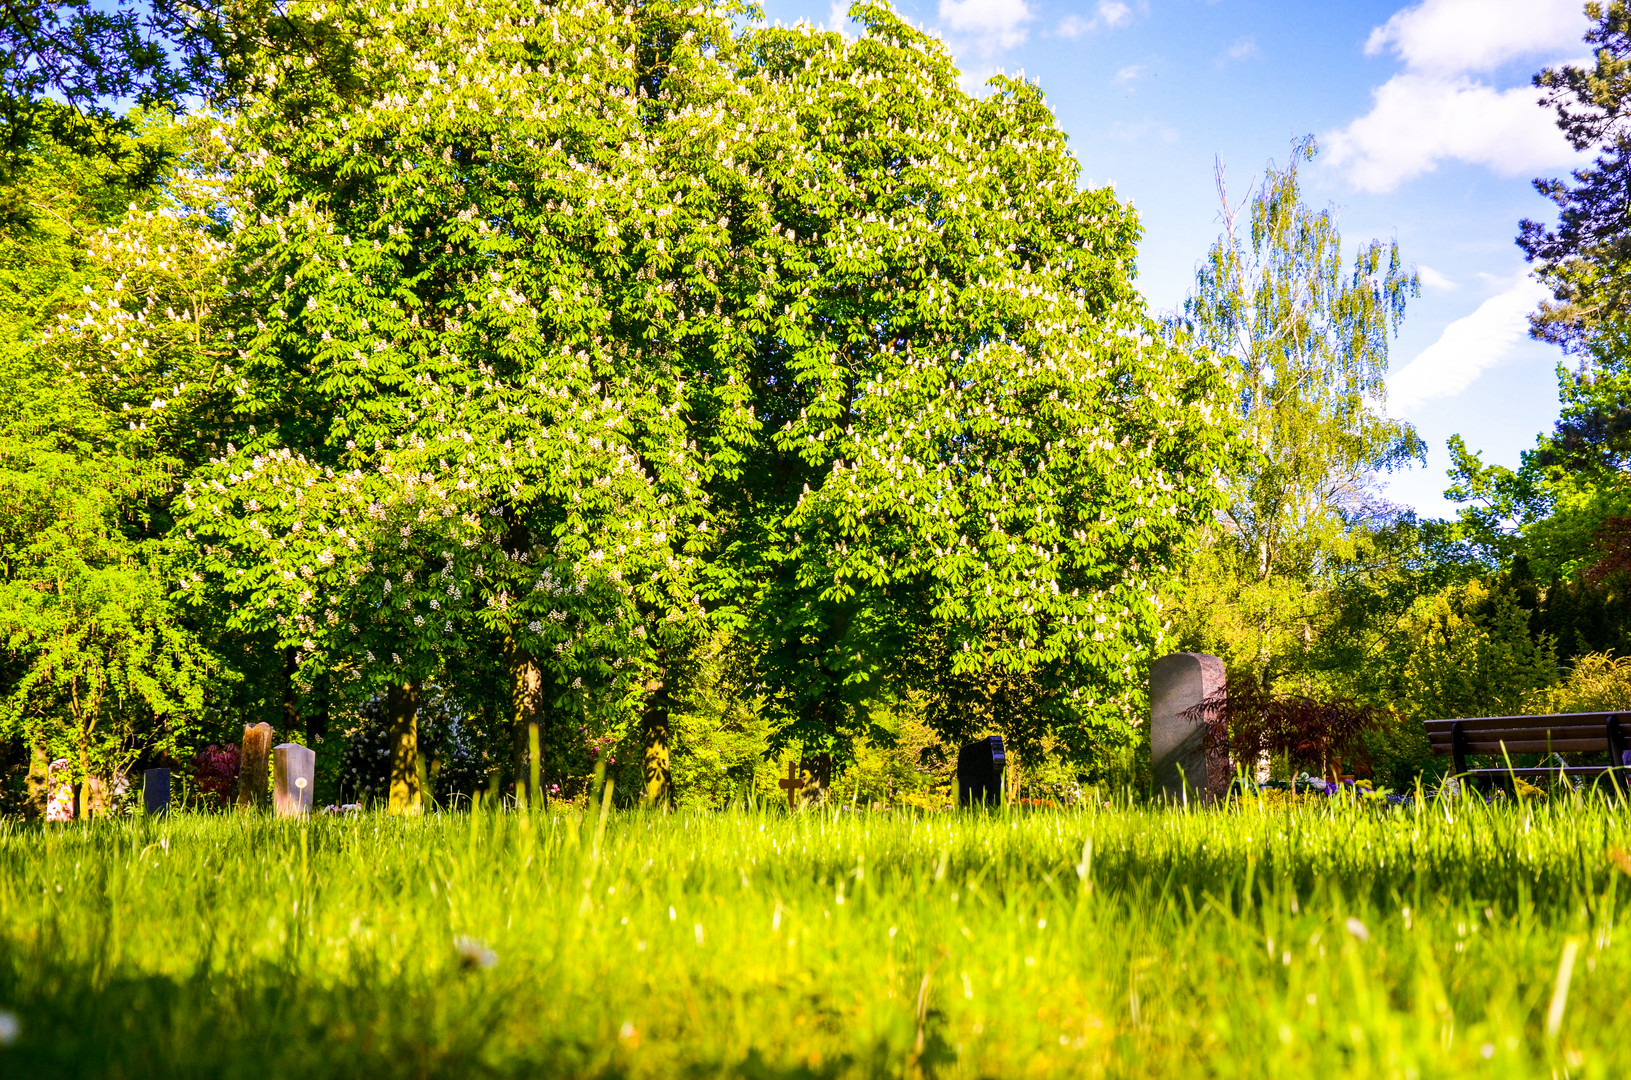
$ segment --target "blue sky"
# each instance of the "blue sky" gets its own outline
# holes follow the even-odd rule
[[[1397,236],[1405,262],[1418,266],[1424,282],[1392,351],[1389,411],[1414,423],[1430,447],[1429,463],[1387,480],[1388,497],[1433,516],[1448,516],[1445,440],[1458,432],[1488,460],[1510,465],[1557,418],[1557,349],[1528,340],[1524,317],[1542,295],[1513,240],[1522,217],[1550,220],[1549,205],[1530,186],[1531,177],[1560,175],[1578,163],[1528,83],[1539,67],[1587,57],[1581,0],[1005,0],[897,0],[899,12],[947,41],[971,91],[998,70],[1040,81],[1089,183],[1110,183],[1138,208],[1147,234],[1140,252],[1140,283],[1154,311],[1171,309],[1181,300],[1219,227],[1212,164],[1221,159],[1237,199],[1270,160],[1284,164],[1294,138],[1313,133],[1323,153],[1304,173],[1307,199],[1336,207],[1343,235],[1351,242]],[[769,19],[844,26],[844,0],[765,0]]]

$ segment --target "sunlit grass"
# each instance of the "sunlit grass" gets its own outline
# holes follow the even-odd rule
[[[1426,805],[1384,811],[1312,799],[1294,807],[1169,811],[1128,808],[1004,815],[749,811],[708,814],[489,813],[309,820],[190,816],[65,828],[0,826],[0,1005],[18,1016],[18,1039],[0,1052],[0,1074],[164,1076],[1017,1076],[1631,1076],[1631,964],[1615,930],[1623,888],[1612,851],[1631,844],[1624,813],[1601,802]],[[1559,961],[1571,940],[1578,957],[1560,996]]]

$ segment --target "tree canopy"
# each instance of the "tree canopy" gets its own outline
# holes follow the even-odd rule
[[[244,77],[182,123],[152,119],[148,162],[137,206],[98,218],[92,274],[31,283],[26,296],[45,315],[19,327],[42,403],[77,393],[94,421],[75,453],[127,456],[149,480],[101,518],[136,512],[152,629],[144,656],[170,673],[144,699],[145,722],[274,708],[281,728],[320,736],[331,711],[384,718],[394,804],[416,801],[415,711],[426,695],[508,745],[488,770],[521,790],[533,727],[563,769],[590,748],[637,743],[648,797],[672,798],[673,713],[726,670],[751,685],[773,751],[796,747],[823,787],[860,740],[889,743],[907,701],[927,702],[946,739],[970,734],[969,702],[1027,746],[1049,738],[1078,756],[1128,742],[1140,710],[1144,664],[1162,636],[1158,595],[1219,503],[1219,474],[1235,458],[1224,367],[1163,337],[1134,287],[1138,219],[1106,189],[1088,189],[1037,86],[999,77],[983,98],[963,93],[946,49],[881,6],[857,5],[861,37],[765,25],[731,4],[546,6],[430,0],[377,9],[347,3],[292,9],[309,47],[258,47]],[[22,490],[47,487],[62,446],[38,446],[17,470]],[[14,637],[15,671],[45,670],[46,641]],[[162,70],[113,66],[109,77],[159,79]],[[80,169],[91,151],[64,142],[61,159]],[[344,66],[313,59],[317,45],[348,55]]]

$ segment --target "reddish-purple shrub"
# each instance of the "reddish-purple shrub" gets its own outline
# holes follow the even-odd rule
[[[229,804],[235,790],[240,768],[240,748],[235,746],[222,747],[212,744],[195,756],[194,789],[201,804],[208,807],[223,807]]]
[[[1235,763],[1256,763],[1264,753],[1285,752],[1291,761],[1340,781],[1345,763],[1368,762],[1363,736],[1381,725],[1384,714],[1376,708],[1345,698],[1317,699],[1302,695],[1274,693],[1262,686],[1251,674],[1231,675],[1228,686],[1182,714],[1207,724],[1207,746],[1225,749]]]

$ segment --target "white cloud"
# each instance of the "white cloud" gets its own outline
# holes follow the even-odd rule
[[[1236,40],[1224,53],[1229,60],[1240,61],[1253,58],[1259,55],[1260,51],[1253,36],[1247,36]]]
[[[834,31],[849,39],[859,38],[858,27],[847,17],[850,6],[849,0],[832,0],[829,10],[828,18],[823,25],[824,29]]]
[[[1133,64],[1124,67],[1116,72],[1112,79],[1113,85],[1130,90],[1133,83],[1147,70],[1143,64]]]
[[[1107,27],[1116,27],[1127,24],[1132,19],[1132,10],[1129,5],[1118,0],[1099,0],[1096,9],[1096,18],[1103,25]]]
[[[940,20],[953,32],[971,37],[977,45],[988,51],[1009,48],[1022,43],[1027,35],[1025,25],[1033,18],[1025,0],[940,0],[938,11]]]
[[[1148,120],[1132,124],[1119,120],[1112,122],[1109,131],[1110,138],[1123,142],[1140,143],[1155,140],[1168,144],[1177,142],[1180,137],[1179,131],[1158,121]]]
[[[1569,166],[1578,158],[1555,127],[1554,115],[1540,104],[1538,92],[1527,84],[1502,90],[1474,76],[1526,56],[1536,64],[1554,60],[1561,51],[1579,51],[1586,24],[1579,0],[1425,0],[1398,12],[1372,32],[1365,48],[1368,55],[1391,51],[1403,61],[1406,69],[1372,91],[1372,109],[1343,129],[1325,134],[1321,141],[1331,152],[1328,162],[1346,170],[1349,181],[1361,189],[1386,193],[1405,181],[1435,170],[1442,161],[1455,160],[1482,165],[1508,176]]]
[[[1459,285],[1440,272],[1426,265],[1418,265],[1416,269],[1421,283],[1428,288],[1443,291],[1454,291],[1459,289]]]
[[[1075,14],[1067,16],[1061,20],[1056,29],[1056,35],[1069,39],[1074,39],[1085,35],[1094,31],[1097,27],[1095,20],[1083,18]]]
[[[1091,17],[1086,18],[1073,14],[1065,17],[1058,25],[1056,32],[1059,36],[1073,39],[1101,29],[1111,29],[1125,25],[1131,21],[1134,13],[1132,7],[1121,0],[1099,0]]]
[[[992,92],[986,84],[994,75],[1007,73],[1001,66],[983,64],[960,68],[957,80],[959,88],[971,97],[984,98]]]
[[[1580,0],[1428,0],[1400,11],[1372,31],[1364,50],[1370,56],[1391,48],[1413,72],[1446,75],[1489,70],[1510,59],[1542,53],[1578,53],[1587,24]]]
[[[1350,181],[1361,190],[1386,193],[1405,181],[1435,170],[1441,161],[1453,159],[1484,165],[1506,175],[1524,175],[1569,164],[1577,157],[1553,122],[1552,114],[1539,105],[1536,90],[1526,86],[1502,91],[1464,76],[1446,77],[1410,73],[1398,75],[1373,91],[1373,109],[1341,130],[1321,137],[1332,165],[1345,168]]]
[[[1483,372],[1503,359],[1528,333],[1527,315],[1551,293],[1532,278],[1524,277],[1506,290],[1484,301],[1475,311],[1449,324],[1436,342],[1426,348],[1407,365],[1393,373],[1388,382],[1390,404],[1401,414],[1411,414],[1430,401],[1456,396],[1474,382]]]

